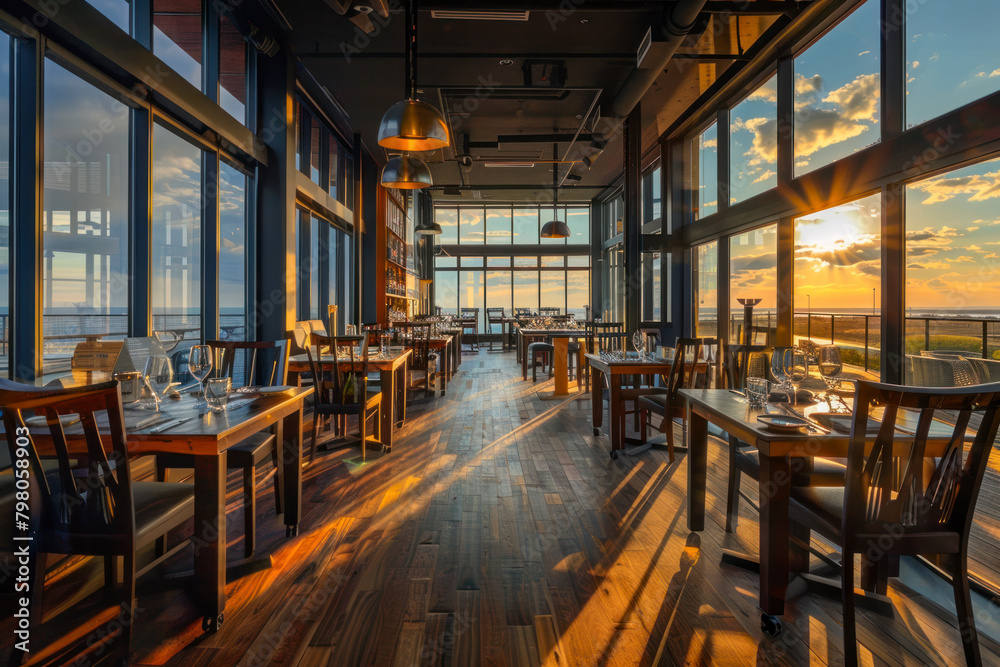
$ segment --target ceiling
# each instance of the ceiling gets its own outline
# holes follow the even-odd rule
[[[595,110],[608,106],[636,64],[637,49],[652,25],[654,36],[674,2],[646,2],[630,0],[492,1],[426,0],[418,5],[416,96],[445,111],[452,130],[452,146],[420,156],[430,165],[435,185],[431,193],[439,200],[552,201],[553,158],[576,160],[598,153],[590,146]],[[351,125],[382,162],[386,151],[377,145],[378,125],[384,111],[405,96],[405,20],[401,2],[390,2],[388,19],[378,14],[382,0],[300,0],[282,5],[299,59],[316,81],[327,89],[348,114]],[[696,26],[642,99],[643,151],[655,147],[657,138],[734,63],[747,60],[742,55],[784,14],[794,13],[808,3],[776,0],[748,2],[708,2]],[[556,166],[562,201],[588,201],[622,172],[621,132],[615,132],[591,167],[568,161]],[[477,20],[440,18],[439,11],[470,10],[526,11],[527,20]],[[360,23],[371,22],[369,35],[334,6],[353,12]],[[472,166],[463,170],[457,160],[460,155],[472,156]],[[374,5],[374,11],[358,17],[356,8]],[[493,166],[513,162],[521,166]]]

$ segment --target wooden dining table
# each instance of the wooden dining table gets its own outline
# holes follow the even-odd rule
[[[557,337],[570,338],[575,337],[586,338],[586,330],[582,328],[522,328],[517,329],[518,358],[520,359],[522,367],[522,379],[527,381],[529,359],[527,357],[527,346],[534,341],[542,341]]]
[[[179,400],[164,399],[161,404],[162,419],[154,423],[145,423],[156,417],[154,412],[124,409],[129,451],[134,456],[176,453],[192,455],[194,460],[194,534],[192,538],[194,566],[190,588],[203,614],[203,630],[216,629],[222,624],[226,601],[227,568],[226,563],[226,511],[227,451],[230,447],[263,430],[275,426],[282,441],[283,471],[283,516],[287,537],[297,534],[301,515],[301,463],[304,399],[314,391],[311,387],[290,389],[285,393],[263,395],[234,393],[227,411],[215,414],[198,407],[195,398],[183,390]],[[48,429],[35,429],[33,435],[40,453],[55,455]],[[65,428],[66,438],[82,437],[82,425],[74,424]],[[159,431],[174,419],[187,419],[182,423]]]
[[[708,452],[708,423],[713,424],[729,434],[756,447],[759,453],[760,470],[759,489],[759,545],[760,609],[764,614],[778,616],[783,613],[790,571],[804,572],[808,567],[808,553],[796,548],[795,563],[790,556],[791,534],[789,519],[789,499],[793,472],[809,468],[814,457],[847,459],[850,435],[835,432],[780,433],[771,430],[756,420],[759,414],[785,414],[773,405],[760,409],[750,407],[745,400],[726,389],[682,389],[678,392],[687,400],[688,492],[688,528],[693,531],[702,531],[705,525]],[[942,423],[932,424],[926,448],[926,457],[942,456],[954,427]],[[796,406],[797,413],[806,415],[827,407],[823,402],[810,406]],[[896,423],[902,427],[916,428],[916,421],[912,416],[901,413]],[[901,446],[909,447],[914,435],[899,431],[896,436]]]
[[[609,411],[610,427],[608,435],[611,442],[611,454],[613,458],[629,444],[639,444],[638,440],[626,437],[621,427],[621,412],[624,408],[622,394],[625,377],[663,375],[669,374],[672,364],[671,360],[650,356],[640,359],[636,355],[620,359],[613,359],[606,354],[596,353],[587,353],[585,357],[591,369],[591,398],[594,435],[600,435],[604,415],[603,390],[606,377],[609,390]]]
[[[405,419],[407,398],[406,382],[408,362],[413,352],[409,349],[404,349],[384,356],[379,353],[372,354],[367,358],[368,370],[379,372],[383,406],[380,423],[382,443],[386,452],[391,452],[394,426],[401,425]],[[324,368],[329,368],[335,360],[341,370],[361,370],[364,361],[355,355],[353,365],[350,357],[342,355],[334,359],[333,355],[323,354],[320,361]],[[290,356],[288,369],[289,373],[297,384],[301,384],[301,374],[312,370],[306,353]]]

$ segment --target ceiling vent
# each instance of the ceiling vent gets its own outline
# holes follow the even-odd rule
[[[533,168],[536,164],[532,162],[493,162],[488,161],[483,164],[488,168]]]
[[[501,11],[479,10],[432,10],[431,15],[433,19],[454,20],[473,20],[496,21],[528,21],[530,12],[528,11]]]
[[[652,44],[652,35],[651,28],[648,28],[639,45],[637,51],[637,56],[636,67],[642,67],[643,62]]]

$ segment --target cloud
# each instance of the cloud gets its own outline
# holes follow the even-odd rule
[[[907,269],[918,270],[946,270],[951,268],[951,264],[947,262],[937,261],[924,261],[924,262],[907,265]]]
[[[826,266],[853,267],[869,275],[878,275],[878,272],[872,272],[872,266],[877,266],[881,260],[881,242],[876,234],[861,234],[847,243],[838,240],[832,244],[816,245],[796,245],[795,250],[796,262],[801,259],[814,261]]]
[[[822,149],[856,137],[870,130],[877,121],[880,91],[879,74],[863,74],[827,94],[822,100],[824,106],[820,106],[818,99],[823,83],[822,77],[818,75],[811,77],[797,76],[795,84],[796,95],[795,110],[795,152],[798,157],[808,156]]]
[[[1000,77],[1000,68],[993,70],[988,76],[991,78],[996,77]]]
[[[850,120],[861,121],[875,121],[879,106],[880,88],[879,74],[875,73],[858,76],[852,81],[829,93],[822,101],[835,104],[843,109],[843,116]]]
[[[776,176],[776,172],[772,170],[766,170],[758,177],[752,183],[759,183],[768,179],[774,176]]]
[[[978,226],[971,226],[966,228],[966,231],[970,232],[974,232],[979,230],[981,228]]]
[[[960,256],[954,259],[953,261],[958,262],[974,262],[976,261],[973,257],[969,256],[965,255],[967,256]]]
[[[985,201],[996,198],[1000,198],[1000,170],[978,174],[972,174],[960,176],[944,176],[930,179],[908,186],[928,194],[921,204],[931,204],[948,201],[961,195],[970,195],[966,200],[970,202]]]
[[[913,69],[915,69],[919,67],[919,61],[915,60],[911,63],[910,67]]]
[[[870,53],[872,52],[870,50],[866,50],[861,52],[857,55],[860,57]]]

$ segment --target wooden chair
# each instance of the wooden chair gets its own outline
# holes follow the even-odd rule
[[[503,346],[505,312],[504,308],[486,308],[488,330],[488,334],[490,334],[489,349],[493,351],[493,343],[494,325],[498,326],[501,339],[501,345]]]
[[[981,664],[969,584],[967,557],[974,509],[1000,423],[1000,383],[956,388],[915,388],[864,381],[858,381],[847,463],[846,486],[839,488],[792,487],[789,509],[790,520],[820,533],[841,547],[844,655],[846,665],[857,665],[855,602],[855,555],[860,555],[877,567],[896,555],[944,554],[948,557],[961,636],[968,666]],[[935,411],[950,411],[954,419],[950,440],[943,455],[931,458],[925,456],[929,431]],[[919,411],[915,434],[907,447],[901,447],[896,438],[895,423],[902,410]],[[866,436],[869,417],[874,407],[884,407],[881,426],[874,438]],[[965,435],[975,409],[983,410],[974,440],[969,445]]]
[[[32,547],[21,562],[27,567],[29,586],[29,621],[36,630],[42,625],[42,602],[45,573],[45,558],[40,556],[47,553],[104,556],[106,587],[115,590],[122,611],[115,622],[120,631],[107,655],[120,665],[129,662],[134,615],[136,578],[162,560],[158,559],[137,572],[136,552],[193,518],[194,485],[133,481],[120,392],[116,381],[69,389],[31,386],[0,379],[0,405],[6,434],[22,433],[24,411],[47,415],[47,426],[59,465],[54,468],[44,466],[33,438],[6,438],[12,461],[26,460],[33,508],[28,518]],[[67,438],[58,415],[78,414],[84,434],[79,438]],[[13,650],[10,664],[19,664],[25,654]],[[100,434],[97,421],[106,416],[107,434]],[[117,582],[115,560],[122,559],[121,581]],[[86,472],[82,477],[76,469],[82,460]],[[188,545],[185,539],[169,555]],[[101,643],[116,633],[107,633]],[[94,645],[79,648],[94,651]],[[7,515],[13,523],[13,511]]]
[[[277,386],[286,385],[290,343],[286,338],[278,341],[208,341],[217,360],[211,377],[233,379],[233,387],[246,385]],[[227,468],[242,470],[244,517],[244,552],[246,559],[254,555],[256,535],[257,468],[270,459],[273,471],[276,515],[282,515],[282,498],[283,462],[280,433],[278,429],[273,432],[264,431],[252,435],[227,449]],[[165,481],[168,469],[194,468],[194,456],[186,454],[171,453],[156,455],[156,474],[159,481]],[[266,475],[261,481],[261,486],[267,479]]]
[[[356,358],[353,345],[348,350],[349,370],[341,371],[338,363],[321,363],[324,349],[327,355],[334,354],[338,346],[336,338],[314,334],[306,351],[314,375],[317,379],[310,456],[310,462],[314,460],[321,417],[333,417],[341,433],[346,432],[346,418],[351,415],[358,416],[359,437],[361,442],[362,460],[366,460],[367,432],[367,419],[374,417],[376,439],[381,446],[381,426],[382,392],[375,392],[370,394],[368,390],[368,353],[367,336],[364,337],[361,345],[360,358]],[[354,368],[359,360],[361,365]]]
[[[686,401],[678,393],[681,389],[705,387],[710,386],[714,380],[719,387],[719,367],[718,338],[679,338],[676,344],[674,357],[669,374],[664,379],[665,388],[655,393],[648,393],[638,398],[638,405],[641,441],[645,443],[647,435],[647,425],[651,425],[649,415],[656,414],[662,418],[659,430],[665,433],[667,441],[669,462],[673,463],[675,446],[672,421],[676,418],[686,419]],[[711,348],[715,348],[714,359],[712,357]]]
[[[526,318],[531,316],[532,312],[532,308],[522,307],[514,307],[514,313],[516,318]]]
[[[463,337],[469,336],[468,341],[471,349],[478,353],[479,349],[479,333],[478,328],[480,308],[464,307],[461,310],[461,325],[463,332]]]
[[[424,387],[425,397],[429,398],[433,396],[434,387],[433,385],[437,377],[437,370],[438,356],[431,352],[430,343],[433,322],[410,322],[407,327],[410,333],[409,340],[404,343],[412,349],[412,354],[408,363],[408,389]]]
[[[557,307],[540,307],[539,310],[539,317],[553,317],[561,315],[561,309]]]

